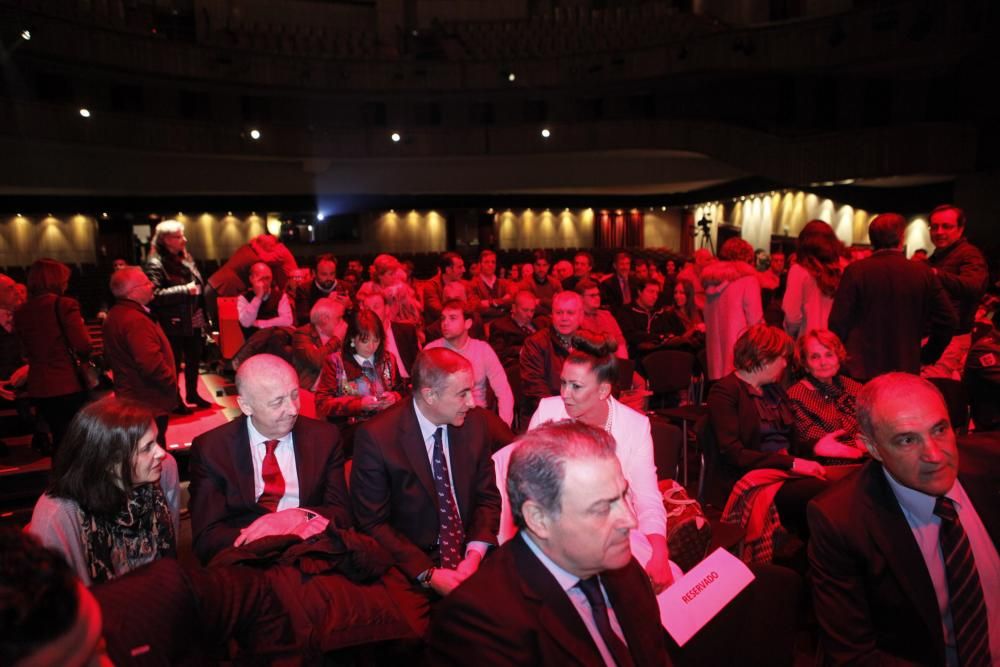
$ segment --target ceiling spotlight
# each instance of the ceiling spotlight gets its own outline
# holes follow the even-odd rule
[[[513,83],[516,79],[516,75],[514,72],[510,72],[507,77],[508,81]]]
[[[253,130],[252,128],[249,134],[252,140],[259,140],[261,137],[261,133],[258,129],[254,128]]]
[[[325,219],[325,214],[319,211],[316,215],[316,219],[321,222]]]
[[[541,135],[542,137],[548,139],[551,135],[551,131],[547,128],[545,128],[541,130]]]
[[[400,142],[401,138],[401,135],[397,132],[393,132],[390,137],[393,142],[396,143]]]
[[[26,41],[30,41],[32,36],[30,30],[28,29],[24,29],[20,34],[21,38]]]
[[[109,214],[106,212],[102,212],[101,214],[101,218],[103,219],[107,219],[109,218]]]
[[[84,118],[90,118],[91,116],[91,112],[86,108],[80,108],[79,111],[79,115]]]

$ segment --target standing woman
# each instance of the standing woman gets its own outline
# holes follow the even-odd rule
[[[176,372],[179,378],[181,361],[184,361],[185,394],[186,402],[202,409],[214,405],[198,395],[198,378],[203,349],[203,331],[207,325],[203,297],[204,281],[191,256],[186,250],[186,240],[182,223],[176,220],[167,220],[157,224],[144,270],[154,287],[154,299],[150,306],[151,312],[163,328],[173,352]],[[182,403],[179,412],[188,412],[188,408]]]
[[[785,317],[784,326],[787,333],[794,339],[800,338],[807,332],[816,329],[823,330],[828,328],[828,319],[843,269],[842,258],[844,247],[829,224],[821,220],[814,220],[805,225],[799,236],[795,262],[789,270],[786,289],[782,304]]]
[[[61,552],[85,585],[107,581],[162,557],[175,556],[179,523],[180,486],[176,462],[156,443],[157,431],[152,412],[139,403],[108,397],[84,407],[70,424],[64,445],[56,455],[49,487],[36,503],[28,530],[49,547]]]
[[[88,388],[81,383],[70,350],[78,358],[85,359],[92,353],[92,344],[76,300],[65,296],[71,271],[67,266],[53,259],[43,258],[32,263],[27,275],[28,301],[14,313],[14,328],[21,341],[29,365],[27,391],[40,417],[48,424],[52,437],[52,447],[58,447],[71,419],[88,402]]]
[[[707,373],[710,380],[718,380],[734,371],[734,346],[740,335],[750,327],[763,321],[763,314],[760,283],[754,265],[754,248],[742,238],[731,238],[722,245],[719,256],[720,260],[707,265],[700,275],[706,297],[703,315],[706,328]]]

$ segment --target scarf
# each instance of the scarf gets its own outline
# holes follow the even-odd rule
[[[176,555],[176,540],[172,518],[163,492],[159,483],[142,485],[133,489],[129,494],[124,508],[115,516],[105,517],[87,513],[82,508],[78,510],[85,559],[88,565],[90,577],[94,583],[105,582],[159,558]]]
[[[831,383],[825,383],[817,379],[808,372],[805,377],[816,389],[823,399],[840,407],[841,410],[853,416],[856,412],[856,404],[855,397],[849,393],[845,391],[841,377],[838,375],[834,376]]]

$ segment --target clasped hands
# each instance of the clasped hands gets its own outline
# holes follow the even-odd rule
[[[327,518],[317,515],[311,515],[300,508],[290,508],[263,515],[242,530],[232,545],[238,547],[263,538],[276,535],[295,535],[304,540],[323,532],[329,523]]]
[[[455,569],[435,568],[428,584],[432,590],[442,596],[447,596],[460,584],[478,570],[482,557],[477,551],[470,550]]]

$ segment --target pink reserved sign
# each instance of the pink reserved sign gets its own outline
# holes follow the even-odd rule
[[[755,578],[746,565],[723,548],[719,548],[667,589],[657,596],[662,625],[681,647],[713,618]]]

